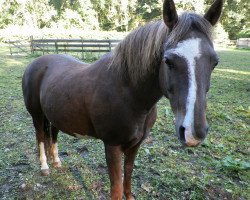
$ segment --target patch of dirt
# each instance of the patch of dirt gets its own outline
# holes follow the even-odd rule
[[[103,173],[108,173],[108,167],[102,164],[99,164],[96,169],[98,172]]]
[[[211,200],[216,200],[220,199],[225,200],[229,200],[233,199],[231,194],[228,192],[223,188],[215,187],[210,185],[206,187],[205,191],[205,195]]]
[[[5,149],[6,147],[6,149],[10,149],[14,148],[17,143],[13,142],[11,143],[6,145]]]
[[[102,182],[100,181],[96,181],[92,183],[91,190],[93,190],[97,192],[98,194],[98,200],[106,200],[108,195],[104,190],[103,187],[104,187]]]
[[[23,158],[16,163],[11,166],[11,167],[5,169],[12,172],[10,173],[21,173],[25,172],[32,169],[31,168],[29,161],[28,163],[27,155],[26,157],[25,155],[21,157]]]
[[[145,144],[153,144],[154,140],[152,136],[148,136],[144,141]]]
[[[20,187],[19,198],[22,199],[34,199],[34,191],[32,187],[27,185],[23,183]]]
[[[31,167],[29,163],[21,162],[20,162],[15,165],[14,166],[14,170],[15,170],[20,173],[23,172],[30,170],[31,170]]]
[[[69,156],[70,154],[68,152],[64,151],[63,152],[59,152],[59,157],[61,158],[65,158]]]
[[[153,175],[154,177],[158,176],[159,178],[161,175],[162,174],[153,168],[151,166],[149,169],[149,173]]]
[[[87,147],[83,146],[84,147],[79,147],[78,146],[77,151],[81,156],[81,157],[85,158],[88,157],[89,153],[89,149],[88,151]]]

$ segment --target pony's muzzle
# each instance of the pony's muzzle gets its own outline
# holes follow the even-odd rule
[[[198,138],[193,136],[193,132],[191,127],[189,126],[185,127],[181,125],[179,128],[179,139],[182,144],[189,147],[193,147],[197,146],[203,141],[206,136],[208,132],[208,126],[207,126],[202,130],[204,131],[199,131],[199,136],[202,136]]]

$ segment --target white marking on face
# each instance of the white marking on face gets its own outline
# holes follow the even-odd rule
[[[185,137],[186,145],[189,146],[196,146],[201,142],[197,140],[193,137],[192,132],[192,127],[190,126],[186,126],[185,129]]]
[[[39,145],[40,158],[41,166],[41,170],[48,169],[49,169],[47,162],[47,160],[45,152],[45,147],[43,142],[42,141]]]
[[[188,77],[189,85],[187,98],[186,105],[186,114],[183,123],[184,128],[185,126],[185,138],[186,142],[192,144],[193,147],[198,141],[194,138],[192,134],[194,118],[194,108],[196,100],[196,96],[197,88],[195,72],[195,66],[196,64],[195,59],[200,57],[200,43],[201,39],[197,38],[192,38],[181,42],[177,45],[177,47],[170,51],[172,52],[183,58],[184,58],[187,63],[188,69]]]

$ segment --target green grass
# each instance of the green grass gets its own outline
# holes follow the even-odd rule
[[[167,199],[175,200],[184,199],[200,200],[207,199],[237,199],[242,200],[250,198],[250,173],[249,169],[250,141],[249,127],[250,121],[250,51],[244,50],[227,50],[219,51],[221,62],[212,75],[211,87],[208,97],[208,106],[207,116],[210,127],[210,133],[204,144],[196,148],[185,148],[181,146],[174,133],[173,115],[167,100],[163,98],[158,104],[158,119],[151,132],[151,136],[144,142],[138,154],[135,165],[132,185],[134,193],[138,200]],[[21,89],[21,81],[23,72],[28,63],[35,58],[28,56],[9,56],[8,48],[0,46],[0,164],[0,199],[109,199],[109,183],[102,142],[93,140],[79,140],[65,134],[59,134],[59,149],[63,164],[62,170],[52,169],[50,176],[44,177],[40,174],[34,130],[31,119],[24,106]]]

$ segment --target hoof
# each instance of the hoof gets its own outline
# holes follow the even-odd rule
[[[58,162],[54,162],[53,165],[54,168],[60,168],[62,166],[60,161]]]
[[[50,172],[49,169],[41,169],[41,172],[43,176],[48,176]]]
[[[135,200],[135,197],[131,194],[127,195],[126,196],[126,200]]]

